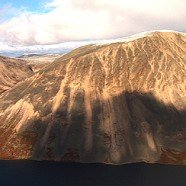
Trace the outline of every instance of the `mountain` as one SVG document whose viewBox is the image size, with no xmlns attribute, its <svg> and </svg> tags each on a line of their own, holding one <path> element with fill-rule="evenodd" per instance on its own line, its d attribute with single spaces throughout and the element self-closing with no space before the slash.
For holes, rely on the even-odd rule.
<svg viewBox="0 0 186 186">
<path fill-rule="evenodd" d="M 30 66 L 25 64 L 26 63 L 22 60 L 19 60 L 17 59 L 0 56 L 0 94 L 1 94 L 5 91 L 11 89 L 14 85 L 28 77 L 34 74 Z"/>
<path fill-rule="evenodd" d="M 0 97 L 0 159 L 23 159 L 46 160 L 68 161 L 89 162 L 101 162 L 118 164 L 141 161 L 180 164 L 186 164 L 186 138 L 185 134 L 186 130 L 186 102 L 185 98 L 186 80 L 186 34 L 174 32 L 161 32 L 157 31 L 148 33 L 127 39 L 120 39 L 115 41 L 99 43 L 81 47 L 63 56 L 21 83 L 19 83 Z"/>
</svg>

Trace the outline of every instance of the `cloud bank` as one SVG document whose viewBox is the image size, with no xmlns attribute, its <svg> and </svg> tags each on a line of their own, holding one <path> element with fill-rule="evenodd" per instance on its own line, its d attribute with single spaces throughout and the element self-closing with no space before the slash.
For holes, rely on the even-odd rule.
<svg viewBox="0 0 186 186">
<path fill-rule="evenodd" d="M 0 23 L 0 51 L 2 51 L 2 47 L 19 47 L 39 45 L 46 45 L 57 44 L 65 42 L 94 40 L 109 39 L 125 36 L 149 30 L 168 29 L 186 32 L 186 26 L 185 24 L 186 14 L 185 8 L 186 4 L 185 0 L 109 0 L 53 0 L 47 2 L 44 8 L 49 11 L 45 13 L 39 13 L 29 12 L 25 10 L 18 13 L 9 19 Z"/>
</svg>

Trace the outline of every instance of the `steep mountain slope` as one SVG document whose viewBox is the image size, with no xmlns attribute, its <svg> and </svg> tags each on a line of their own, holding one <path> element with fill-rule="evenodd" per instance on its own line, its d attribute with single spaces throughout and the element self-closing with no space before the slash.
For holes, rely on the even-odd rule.
<svg viewBox="0 0 186 186">
<path fill-rule="evenodd" d="M 123 40 L 112 43 L 91 45 L 79 48 L 64 56 L 58 60 L 25 81 L 17 85 L 9 91 L 3 94 L 0 98 L 0 158 L 7 159 L 29 159 L 92 162 L 103 162 L 119 164 L 121 163 L 142 161 L 186 164 L 186 102 L 185 98 L 186 80 L 186 35 L 182 33 L 160 32 L 154 32 L 129 41 Z"/>
<path fill-rule="evenodd" d="M 17 83 L 23 80 L 27 77 L 28 77 L 33 74 L 32 70 L 28 65 L 27 66 L 23 60 L 19 60 L 12 58 L 4 57 L 0 56 L 0 94 L 7 90 L 8 90 L 12 87 Z"/>
</svg>

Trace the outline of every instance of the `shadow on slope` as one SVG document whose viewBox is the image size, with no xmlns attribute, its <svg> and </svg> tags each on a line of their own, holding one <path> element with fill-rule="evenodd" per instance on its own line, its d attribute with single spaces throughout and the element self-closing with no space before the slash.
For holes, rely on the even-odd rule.
<svg viewBox="0 0 186 186">
<path fill-rule="evenodd" d="M 3 146 L 10 136 L 14 131 L 15 126 L 10 126 L 12 131 L 8 130 L 7 133 L 2 133 L 1 138 L 1 143 L 0 156 L 7 159 L 14 159 L 22 157 L 30 157 L 37 160 L 52 160 L 78 162 L 101 162 L 119 164 L 131 162 L 137 162 L 141 161 L 154 162 L 160 161 L 166 163 L 185 164 L 186 160 L 185 126 L 186 120 L 186 110 L 178 110 L 172 105 L 166 105 L 155 98 L 155 96 L 151 93 L 126 92 L 114 97 L 106 99 L 99 99 L 95 100 L 91 99 L 91 108 L 92 116 L 90 121 L 87 121 L 87 114 L 85 104 L 85 92 L 81 91 L 76 94 L 72 109 L 68 112 L 70 89 L 65 90 L 66 98 L 61 104 L 58 110 L 53 114 L 50 107 L 42 111 L 43 116 L 39 119 L 34 121 L 30 121 L 23 130 L 16 134 L 12 142 L 10 141 L 8 145 Z M 42 103 L 48 100 L 43 99 Z M 43 109 L 38 107 L 37 109 Z"/>
<path fill-rule="evenodd" d="M 68 99 L 63 103 L 55 114 L 48 115 L 45 121 L 35 121 L 36 128 L 35 132 L 39 134 L 37 138 L 32 157 L 34 159 L 49 159 L 67 161 L 94 162 L 102 162 L 121 163 L 141 161 L 151 161 L 149 162 L 159 161 L 161 158 L 162 151 L 172 149 L 179 153 L 183 152 L 183 156 L 177 160 L 177 154 L 173 152 L 173 156 L 170 161 L 174 163 L 184 163 L 186 158 L 185 153 L 186 149 L 185 136 L 186 110 L 179 111 L 172 105 L 166 105 L 155 98 L 152 93 L 127 92 L 107 100 L 97 100 L 91 102 L 92 108 L 92 121 L 87 124 L 86 119 L 85 107 L 84 92 L 80 92 L 76 96 L 74 104 L 70 114 L 67 112 L 68 108 Z M 87 140 L 89 142 L 87 148 Z"/>
</svg>

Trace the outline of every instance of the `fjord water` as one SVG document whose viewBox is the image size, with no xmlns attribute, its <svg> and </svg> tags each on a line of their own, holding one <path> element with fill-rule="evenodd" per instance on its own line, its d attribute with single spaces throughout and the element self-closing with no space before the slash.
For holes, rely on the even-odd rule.
<svg viewBox="0 0 186 186">
<path fill-rule="evenodd" d="M 123 186 L 127 185 L 134 186 L 182 186 L 186 185 L 186 166 L 163 165 L 155 164 L 148 164 L 142 163 L 119 165 L 119 166 L 99 164 L 91 164 L 69 163 L 68 164 L 53 162 L 46 162 L 24 161 L 0 161 L 0 186 L 20 186 L 24 185 L 31 186 L 59 186 L 57 185 L 74 186 L 97 186 L 101 185 L 102 186 L 106 185 Z"/>
</svg>

